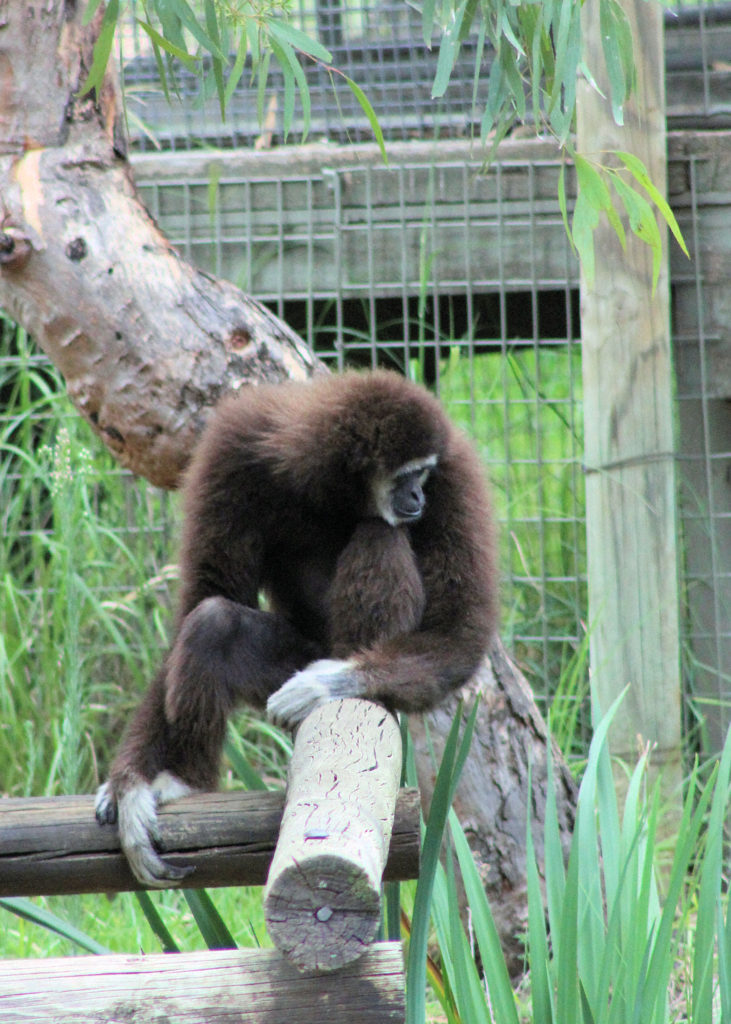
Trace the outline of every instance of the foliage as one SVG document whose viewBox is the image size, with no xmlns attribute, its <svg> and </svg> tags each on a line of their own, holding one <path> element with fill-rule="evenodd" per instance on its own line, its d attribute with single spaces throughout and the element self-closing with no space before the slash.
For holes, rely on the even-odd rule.
<svg viewBox="0 0 731 1024">
<path fill-rule="evenodd" d="M 572 0 L 423 0 L 421 7 L 423 45 L 439 49 L 432 96 L 436 101 L 445 94 L 463 44 L 470 36 L 476 41 L 473 104 L 481 106 L 480 137 L 490 157 L 516 123 L 532 123 L 535 133 L 550 135 L 577 171 L 577 201 L 569 224 L 563 176 L 559 196 L 567 232 L 581 259 L 589 282 L 594 274 L 593 232 L 604 214 L 625 247 L 625 225 L 653 251 L 653 288 L 658 280 L 663 245 L 655 214 L 662 216 L 687 257 L 687 249 L 673 213 L 637 155 L 621 151 L 592 155 L 576 153 L 571 134 L 575 127 L 578 80 L 600 93 L 598 69 L 589 67 L 582 18 L 583 3 Z M 165 96 L 175 87 L 175 61 L 200 75 L 204 95 L 217 95 L 222 114 L 245 70 L 257 84 L 260 123 L 264 121 L 264 99 L 271 57 L 277 62 L 284 80 L 283 117 L 285 138 L 292 128 L 296 98 L 300 102 L 305 139 L 310 125 L 310 93 L 301 62 L 312 61 L 344 79 L 365 114 L 386 161 L 386 150 L 378 117 L 361 86 L 333 65 L 333 56 L 322 44 L 293 24 L 287 0 L 143 0 L 144 17 L 136 19 L 151 42 Z M 612 116 L 620 127 L 636 83 L 635 48 L 629 17 L 621 0 L 599 0 L 600 34 Z M 99 89 L 111 51 L 116 25 L 132 0 L 108 0 L 101 22 L 93 63 L 81 92 Z M 96 13 L 102 0 L 88 0 L 87 21 Z"/>
<path fill-rule="evenodd" d="M 544 836 L 544 866 L 536 858 L 531 822 L 527 823 L 528 895 L 529 923 L 526 947 L 526 977 L 529 983 L 531 1010 L 520 1006 L 510 983 L 487 899 L 462 828 L 447 802 L 459 773 L 459 759 L 454 757 L 458 722 L 442 762 L 424 841 L 425 868 L 418 883 L 409 941 L 407 991 L 408 1021 L 422 1022 L 426 921 L 422 918 L 430 913 L 440 961 L 427 974 L 449 1023 L 474 1024 L 496 1021 L 512 1024 L 527 1017 L 536 1024 L 663 1024 L 679 1017 L 671 1001 L 685 1007 L 684 1019 L 695 1024 L 729 1019 L 731 967 L 727 954 L 731 925 L 722 867 L 724 822 L 729 806 L 731 766 L 731 729 L 720 761 L 704 782 L 697 766 L 690 775 L 670 866 L 663 867 L 663 843 L 657 832 L 662 813 L 659 782 L 647 792 L 647 751 L 632 771 L 621 816 L 605 739 L 621 697 L 597 724 L 579 794 L 576 824 L 567 865 L 560 844 L 553 776 L 550 772 Z M 455 863 L 459 866 L 469 908 L 470 934 L 461 925 Z M 437 845 L 446 821 L 448 825 L 446 865 L 435 863 L 430 849 Z M 475 967 L 476 949 L 480 957 L 482 978 Z M 418 899 L 421 886 L 429 896 Z"/>
<path fill-rule="evenodd" d="M 264 120 L 264 102 L 271 58 L 276 60 L 284 80 L 283 117 L 285 139 L 289 135 L 293 121 L 297 95 L 301 104 L 303 123 L 303 141 L 308 136 L 310 121 L 310 95 L 301 60 L 318 63 L 332 78 L 336 75 L 345 82 L 366 116 L 386 161 L 386 154 L 382 131 L 372 105 L 359 85 L 332 64 L 332 54 L 319 42 L 296 27 L 288 17 L 288 0 L 174 0 L 143 0 L 145 16 L 136 20 L 151 41 L 161 84 L 167 99 L 175 88 L 175 61 L 201 76 L 203 93 L 217 95 L 222 115 L 242 75 L 247 70 L 257 84 L 259 121 Z M 82 95 L 94 90 L 99 91 L 112 49 L 117 24 L 126 7 L 135 5 L 129 0 L 109 0 L 102 16 L 92 66 L 81 90 Z M 87 25 L 97 13 L 102 0 L 89 0 L 85 14 Z"/>
</svg>

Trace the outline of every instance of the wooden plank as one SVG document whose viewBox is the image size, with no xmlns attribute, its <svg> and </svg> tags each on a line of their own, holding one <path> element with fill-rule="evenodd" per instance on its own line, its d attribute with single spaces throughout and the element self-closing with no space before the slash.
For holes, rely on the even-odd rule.
<svg viewBox="0 0 731 1024">
<path fill-rule="evenodd" d="M 652 252 L 627 230 L 627 250 L 623 251 L 611 226 L 603 219 L 594 235 L 596 270 L 594 281 L 581 281 L 590 644 L 594 683 L 604 711 L 628 683 L 631 687 L 612 726 L 610 742 L 613 753 L 633 764 L 640 743 L 654 743 L 653 766 L 662 771 L 668 797 L 681 782 L 681 701 L 677 549 L 676 545 L 672 370 L 671 366 L 667 232 L 663 231 L 664 253 L 657 290 L 652 290 Z M 587 5 L 583 36 L 589 49 L 587 59 L 605 95 L 582 84 L 579 93 L 578 150 L 591 159 L 614 149 L 628 150 L 641 158 L 662 195 L 666 189 L 662 9 L 639 0 L 622 0 L 636 42 L 637 92 L 625 110 L 625 127 L 615 125 L 607 99 L 609 89 L 603 69 L 598 5 Z M 618 770 L 618 783 L 626 777 Z"/>
<path fill-rule="evenodd" d="M 374 937 L 381 919 L 380 894 L 382 876 L 390 839 L 402 765 L 401 737 L 398 722 L 388 711 L 368 700 L 348 699 L 330 702 L 311 711 L 296 734 L 281 829 L 265 892 L 264 905 L 268 933 L 279 950 L 301 970 L 335 970 L 360 957 Z"/>
<path fill-rule="evenodd" d="M 99 826 L 94 817 L 92 796 L 0 800 L 0 896 L 10 896 L 129 891 L 141 889 L 120 850 L 116 826 Z M 284 799 L 282 792 L 220 792 L 190 796 L 160 809 L 161 849 L 177 863 L 195 866 L 195 871 L 185 882 L 190 888 L 264 884 L 278 834 Z M 385 878 L 414 878 L 418 872 L 419 828 L 418 791 L 411 789 L 400 792 Z"/>
<path fill-rule="evenodd" d="M 135 956 L 108 956 L 6 961 L 0 962 L 0 1017 L 4 1024 L 148 1024 L 163 1021 L 167 1024 L 314 1024 L 342 1024 L 343 1020 L 366 1024 L 394 1024 L 404 1020 L 404 980 L 402 955 L 399 943 L 379 943 L 372 946 L 358 962 L 332 975 L 301 974 L 275 950 L 245 950 Z"/>
</svg>

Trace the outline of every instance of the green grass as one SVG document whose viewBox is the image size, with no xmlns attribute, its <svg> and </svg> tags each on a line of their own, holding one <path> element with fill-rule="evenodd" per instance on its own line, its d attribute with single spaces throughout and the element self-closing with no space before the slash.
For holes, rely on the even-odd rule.
<svg viewBox="0 0 731 1024">
<path fill-rule="evenodd" d="M 23 331 L 5 323 L 0 351 L 0 727 L 0 796 L 50 795 L 93 791 L 106 770 L 115 742 L 166 648 L 176 570 L 168 561 L 173 553 L 178 514 L 177 499 L 120 470 L 70 404 L 58 374 L 41 359 Z M 38 899 L 34 904 L 72 922 L 115 951 L 157 950 L 159 946 L 134 896 L 123 894 L 111 900 L 95 895 Z M 248 758 L 266 779 L 281 782 L 289 742 L 269 726 L 242 713 L 231 731 L 230 757 Z M 0 956 L 64 955 L 75 949 L 72 942 L 20 917 L 3 913 Z M 238 942 L 245 945 L 268 944 L 258 890 L 220 890 L 212 896 Z M 178 892 L 151 896 L 182 949 L 202 948 L 204 943 L 187 904 Z M 229 785 L 238 784 L 229 768 Z"/>
<path fill-rule="evenodd" d="M 488 904 L 459 824 L 448 806 L 466 748 L 455 732 L 425 828 L 427 871 L 416 886 L 402 886 L 402 903 L 410 918 L 409 1020 L 420 1024 L 425 1012 L 455 1024 L 483 1024 L 491 1019 L 586 1024 L 707 1023 L 714 999 L 731 1020 L 731 920 L 725 888 L 722 831 L 728 812 L 731 739 L 719 767 L 706 778 L 696 769 L 687 784 L 684 820 L 664 877 L 669 898 L 661 903 L 655 866 L 664 849 L 655 836 L 662 811 L 655 791 L 647 792 L 645 759 L 634 769 L 624 807 L 618 807 L 604 741 L 608 719 L 598 727 L 588 751 L 581 718 L 587 691 L 587 641 L 584 633 L 573 638 L 583 605 L 582 589 L 556 587 L 582 564 L 583 543 L 570 519 L 582 502 L 577 461 L 580 425 L 572 419 L 570 355 L 523 350 L 467 356 L 455 348 L 440 367 L 440 391 L 450 413 L 474 436 L 492 470 L 496 507 L 504 522 L 502 556 L 508 582 L 505 621 L 526 663 L 553 680 L 552 728 L 563 750 L 586 758 L 576 828 L 567 867 L 560 851 L 554 803 L 549 797 L 545 836 L 546 866 L 544 890 L 528 842 L 530 916 L 526 968 L 520 1002 L 510 987 Z M 105 768 L 114 742 L 165 648 L 175 571 L 168 563 L 176 532 L 177 502 L 118 469 L 71 407 L 56 374 L 38 359 L 23 332 L 17 332 L 12 357 L 0 358 L 0 756 L 3 796 L 93 790 Z M 221 889 L 192 899 L 182 892 L 152 893 L 146 913 L 133 895 L 60 897 L 2 904 L 1 957 L 66 955 L 77 950 L 71 927 L 81 928 L 91 942 L 116 951 L 157 951 L 163 930 L 178 949 L 203 949 L 207 940 L 268 946 L 259 889 Z M 228 785 L 281 783 L 290 745 L 277 730 L 243 713 L 236 721 L 228 745 Z M 470 902 L 471 932 L 464 931 L 456 909 L 460 873 Z M 425 949 L 437 950 L 438 969 L 427 971 L 434 995 L 424 1003 Z M 450 836 L 446 863 L 436 857 L 444 832 Z M 53 931 L 32 920 L 53 913 Z M 393 905 L 388 933 L 398 931 Z M 485 978 L 475 968 L 477 948 Z"/>
</svg>

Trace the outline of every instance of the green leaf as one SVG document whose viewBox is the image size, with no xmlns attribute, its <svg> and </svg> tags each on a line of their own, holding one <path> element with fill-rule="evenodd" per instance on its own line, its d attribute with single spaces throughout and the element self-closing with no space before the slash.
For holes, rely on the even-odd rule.
<svg viewBox="0 0 731 1024">
<path fill-rule="evenodd" d="M 215 58 L 227 64 L 228 60 L 227 55 L 221 50 L 219 45 L 204 30 L 200 24 L 194 12 L 184 0 L 165 0 L 170 8 L 201 46 Z"/>
<path fill-rule="evenodd" d="M 585 196 L 579 193 L 575 202 L 572 224 L 572 238 L 583 267 L 587 282 L 591 286 L 594 280 L 595 270 L 593 233 L 599 221 L 599 212 L 589 202 Z"/>
<path fill-rule="evenodd" d="M 28 899 L 20 897 L 0 898 L 0 907 L 27 921 L 31 922 L 57 934 L 93 954 L 110 954 L 111 950 L 95 941 L 77 928 L 54 914 L 36 905 Z"/>
<path fill-rule="evenodd" d="M 291 128 L 294 114 L 295 92 L 295 80 L 291 60 L 296 58 L 289 44 L 281 44 L 272 38 L 270 42 L 271 49 L 279 64 L 284 78 L 283 130 L 285 142 Z"/>
<path fill-rule="evenodd" d="M 237 944 L 205 889 L 197 890 L 183 889 L 183 894 L 192 912 L 202 936 L 209 949 L 237 949 Z"/>
<path fill-rule="evenodd" d="M 495 1019 L 508 1024 L 518 1024 L 518 1018 L 513 990 L 502 950 L 500 939 L 486 895 L 483 882 L 475 865 L 474 858 L 461 825 L 454 811 L 450 810 L 449 823 L 466 895 L 472 918 L 473 927 L 488 985 L 491 1003 L 495 1012 Z M 459 915 L 454 913 L 454 917 L 459 921 Z"/>
<path fill-rule="evenodd" d="M 388 165 L 388 159 L 382 130 L 374 110 L 370 102 L 360 86 L 354 81 L 346 75 L 342 76 L 348 85 L 368 120 L 375 139 L 379 147 L 384 163 Z"/>
<path fill-rule="evenodd" d="M 622 180 L 619 176 L 615 174 L 614 181 L 615 189 L 626 210 L 629 220 L 631 229 L 636 236 L 650 246 L 652 252 L 653 262 L 652 276 L 653 280 L 652 286 L 654 291 L 658 282 L 662 256 L 662 240 L 652 208 L 646 200 L 627 183 Z"/>
<path fill-rule="evenodd" d="M 153 932 L 160 941 L 163 951 L 167 953 L 175 953 L 181 951 L 164 923 L 148 892 L 143 890 L 135 893 L 138 902 Z"/>
<path fill-rule="evenodd" d="M 554 23 L 553 30 L 555 38 L 555 50 L 554 83 L 550 98 L 548 113 L 550 114 L 560 99 L 562 87 L 567 80 L 567 56 L 571 35 L 573 19 L 578 18 L 578 4 L 573 0 L 561 0 L 560 17 L 557 31 Z"/>
<path fill-rule="evenodd" d="M 223 119 L 225 117 L 226 103 L 223 71 L 224 63 L 220 58 L 214 57 L 212 63 L 212 69 L 219 101 L 219 108 Z M 206 29 L 220 50 L 221 42 L 216 7 L 213 0 L 206 0 L 205 9 Z"/>
<path fill-rule="evenodd" d="M 461 34 L 461 28 L 468 0 L 463 0 L 454 13 L 452 18 L 443 33 L 440 45 L 436 72 L 431 94 L 433 99 L 443 96 L 449 82 L 460 47 Z"/>
<path fill-rule="evenodd" d="M 712 1020 L 714 935 L 717 918 L 717 908 L 722 896 L 722 882 L 724 831 L 729 797 L 729 781 L 731 777 L 731 729 L 729 729 L 719 765 L 707 829 L 706 848 L 700 868 L 700 880 L 693 960 L 693 981 L 692 1020 Z"/>
<path fill-rule="evenodd" d="M 462 721 L 462 709 L 460 705 L 446 740 L 433 791 L 429 815 L 423 839 L 419 879 L 417 883 L 407 961 L 406 1024 L 424 1024 L 425 1010 L 426 960 L 429 933 L 430 909 L 442 842 L 450 804 L 450 795 L 456 783 L 455 767 L 458 755 L 459 732 Z"/>
<path fill-rule="evenodd" d="M 285 77 L 284 130 L 286 136 L 291 129 L 294 111 L 294 87 L 296 83 L 299 92 L 303 113 L 303 125 L 302 140 L 306 139 L 310 124 L 310 97 L 308 83 L 294 47 L 283 36 L 275 31 L 276 43 L 274 38 L 270 37 L 270 44 L 275 55 L 282 65 L 283 60 L 287 62 L 291 77 L 287 76 L 286 69 L 282 67 Z"/>
<path fill-rule="evenodd" d="M 436 0 L 424 0 L 422 7 L 422 28 L 424 44 L 429 49 L 431 49 L 434 24 L 434 20 Z"/>
<path fill-rule="evenodd" d="M 550 976 L 550 960 L 546 930 L 546 918 L 544 910 L 537 863 L 531 829 L 531 813 L 527 817 L 526 862 L 526 879 L 528 906 L 528 946 L 531 987 L 531 995 L 534 1021 L 554 1024 L 555 1018 L 553 992 Z M 529 774 L 529 794 L 531 791 L 531 782 Z M 532 798 L 528 803 L 528 808 L 532 807 Z M 553 782 L 549 779 L 549 792 Z M 546 820 L 549 813 L 548 805 L 546 811 Z M 555 791 L 553 804 L 555 810 Z"/>
<path fill-rule="evenodd" d="M 575 250 L 574 244 L 568 220 L 567 204 L 565 188 L 565 173 L 566 163 L 562 162 L 560 170 L 557 190 L 559 205 L 566 234 L 570 241 L 573 249 Z"/>
<path fill-rule="evenodd" d="M 286 44 L 328 65 L 332 63 L 332 54 L 320 43 L 289 23 L 281 20 L 269 19 L 266 22 L 266 31 L 275 37 L 282 44 Z"/>
<path fill-rule="evenodd" d="M 244 69 L 247 53 L 247 39 L 245 33 L 242 32 L 234 64 L 229 76 L 226 86 L 224 100 L 227 107 L 239 82 Z"/>
<path fill-rule="evenodd" d="M 236 776 L 245 786 L 247 790 L 258 790 L 265 791 L 270 788 L 250 764 L 233 743 L 228 739 L 224 745 L 224 750 Z"/>
<path fill-rule="evenodd" d="M 99 34 L 94 47 L 92 65 L 87 77 L 79 92 L 79 96 L 84 96 L 93 90 L 99 93 L 107 66 L 113 43 L 119 12 L 119 0 L 109 0 L 103 18 Z"/>
<path fill-rule="evenodd" d="M 156 47 L 163 50 L 178 59 L 191 71 L 196 71 L 199 63 L 199 58 L 193 55 L 175 45 L 158 32 L 147 22 L 137 19 L 137 22 L 149 37 Z"/>
<path fill-rule="evenodd" d="M 86 9 L 82 18 L 82 26 L 87 27 L 91 22 L 102 1 L 103 0 L 89 0 Z"/>
<path fill-rule="evenodd" d="M 616 151 L 616 155 L 635 179 L 646 191 L 657 207 L 684 253 L 689 258 L 689 253 L 685 242 L 676 219 L 665 198 L 656 187 L 652 181 L 645 165 L 637 156 L 625 151 Z"/>
<path fill-rule="evenodd" d="M 614 120 L 619 125 L 623 124 L 623 108 L 631 90 L 631 83 L 626 74 L 628 67 L 632 67 L 633 58 L 632 37 L 628 19 L 625 10 L 614 0 L 600 0 L 600 32 L 609 81 L 611 102 Z"/>
<path fill-rule="evenodd" d="M 574 157 L 574 161 L 576 168 L 579 189 L 591 206 L 600 211 L 611 207 L 611 199 L 609 190 L 600 172 L 587 160 L 577 153 Z"/>
</svg>

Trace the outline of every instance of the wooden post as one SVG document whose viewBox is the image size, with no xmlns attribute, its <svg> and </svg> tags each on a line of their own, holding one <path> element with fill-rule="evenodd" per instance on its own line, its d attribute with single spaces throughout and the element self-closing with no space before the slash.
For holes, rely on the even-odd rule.
<svg viewBox="0 0 731 1024">
<path fill-rule="evenodd" d="M 341 1024 L 345 1020 L 365 1024 L 402 1024 L 404 1017 L 404 984 L 402 951 L 399 943 L 377 943 L 359 960 L 334 976 L 301 975 L 274 950 L 238 950 L 138 956 L 114 955 L 0 961 L 0 1005 L 3 1024 L 88 1024 L 106 1022 L 167 1022 L 171 1024 L 198 1024 L 205 1021 L 227 1024 Z"/>
<path fill-rule="evenodd" d="M 0 799 L 0 897 L 130 891 L 143 888 L 131 872 L 120 848 L 117 826 L 99 826 L 94 817 L 93 796 Z M 178 864 L 196 868 L 186 880 L 187 888 L 264 884 L 278 836 L 284 802 L 283 792 L 228 792 L 191 795 L 161 808 L 159 818 L 161 851 Z M 393 879 L 415 878 L 418 873 L 420 840 L 419 825 L 419 795 L 416 789 L 404 789 L 399 792 L 385 877 Z"/>
<path fill-rule="evenodd" d="M 299 970 L 332 971 L 360 957 L 374 937 L 380 920 L 380 888 L 401 774 L 402 753 L 399 725 L 384 708 L 363 700 L 350 699 L 328 703 L 309 714 L 296 736 L 282 825 L 265 892 L 264 903 L 267 928 L 274 943 Z"/>
<path fill-rule="evenodd" d="M 667 234 L 663 225 L 664 251 L 658 286 L 652 294 L 652 251 L 627 230 L 627 249 L 624 253 L 612 228 L 604 220 L 595 232 L 596 272 L 594 282 L 581 281 L 590 639 L 594 683 L 604 711 L 627 684 L 631 687 L 610 733 L 612 753 L 633 763 L 641 741 L 654 743 L 653 768 L 662 771 L 666 796 L 676 793 L 682 776 L 681 751 L 680 679 L 672 375 L 670 350 Z M 666 189 L 663 8 L 642 0 L 622 0 L 633 30 L 638 89 L 625 109 L 625 127 L 615 125 L 608 101 L 581 80 L 578 95 L 578 151 L 591 159 L 617 148 L 640 156 L 662 195 Z M 598 2 L 582 8 L 582 31 L 587 62 L 606 98 L 610 92 L 602 58 Z"/>
</svg>

